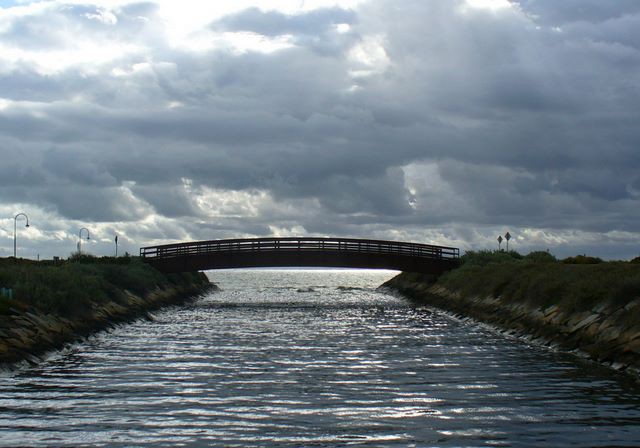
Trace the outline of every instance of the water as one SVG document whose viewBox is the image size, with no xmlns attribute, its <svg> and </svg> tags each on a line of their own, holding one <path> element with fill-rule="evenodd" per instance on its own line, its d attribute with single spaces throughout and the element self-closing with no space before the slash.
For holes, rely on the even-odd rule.
<svg viewBox="0 0 640 448">
<path fill-rule="evenodd" d="M 374 290 L 394 273 L 370 271 L 217 271 L 209 274 L 223 289 L 189 306 L 158 311 L 155 321 L 142 320 L 101 334 L 56 355 L 40 365 L 0 374 L 0 446 L 317 446 L 640 446 L 640 387 L 621 374 L 498 334 L 485 327 L 412 306 L 405 301 Z"/>
</svg>

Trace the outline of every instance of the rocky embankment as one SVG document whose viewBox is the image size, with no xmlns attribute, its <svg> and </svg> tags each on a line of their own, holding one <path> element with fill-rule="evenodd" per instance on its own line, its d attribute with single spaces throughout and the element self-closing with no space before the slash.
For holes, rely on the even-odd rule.
<svg viewBox="0 0 640 448">
<path fill-rule="evenodd" d="M 81 339 L 89 335 L 127 321 L 146 316 L 148 312 L 170 305 L 181 304 L 209 290 L 217 288 L 214 284 L 210 283 L 204 273 L 190 275 L 190 282 L 183 281 L 178 284 L 163 284 L 143 294 L 138 295 L 128 290 L 117 290 L 113 300 L 105 300 L 88 303 L 85 310 L 81 313 L 44 312 L 36 307 L 22 306 L 13 306 L 7 312 L 0 316 L 0 366 L 8 367 L 20 361 L 39 362 L 40 356 L 50 351 L 63 348 L 67 344 Z"/>
<path fill-rule="evenodd" d="M 390 280 L 383 287 L 396 291 L 418 303 L 434 307 L 492 325 L 508 333 L 556 346 L 564 350 L 573 352 L 619 370 L 625 370 L 637 377 L 640 376 L 640 298 L 624 302 L 604 301 L 586 310 L 568 310 L 557 304 L 537 305 L 523 301 L 517 301 L 503 295 L 497 297 L 489 296 L 474 296 L 449 289 L 438 282 L 410 274 L 403 273 Z"/>
</svg>

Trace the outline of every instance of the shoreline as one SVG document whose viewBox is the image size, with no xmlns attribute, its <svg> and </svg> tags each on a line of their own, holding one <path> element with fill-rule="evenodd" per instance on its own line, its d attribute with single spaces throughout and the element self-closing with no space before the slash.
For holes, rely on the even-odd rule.
<svg viewBox="0 0 640 448">
<path fill-rule="evenodd" d="M 0 320 L 0 369 L 8 370 L 25 361 L 31 364 L 38 364 L 47 353 L 63 349 L 68 344 L 73 343 L 122 323 L 131 322 L 166 306 L 183 304 L 207 292 L 218 289 L 216 285 L 210 282 L 204 273 L 200 273 L 193 282 L 185 284 L 175 284 L 159 286 L 148 292 L 139 295 L 127 290 L 118 291 L 118 297 L 101 303 L 91 302 L 87 311 L 79 315 L 61 315 L 57 313 L 47 313 L 32 309 L 11 308 L 9 315 Z"/>
<path fill-rule="evenodd" d="M 640 313 L 640 298 L 630 301 L 623 305 L 601 304 L 593 309 L 573 312 L 562 309 L 557 305 L 539 306 L 521 301 L 510 300 L 503 296 L 498 297 L 465 295 L 447 288 L 435 281 L 406 273 L 402 273 L 380 286 L 400 294 L 416 303 L 436 308 L 463 318 L 471 318 L 481 323 L 487 324 L 507 334 L 544 345 L 556 347 L 561 350 L 629 374 L 640 381 L 640 323 L 629 317 Z"/>
</svg>

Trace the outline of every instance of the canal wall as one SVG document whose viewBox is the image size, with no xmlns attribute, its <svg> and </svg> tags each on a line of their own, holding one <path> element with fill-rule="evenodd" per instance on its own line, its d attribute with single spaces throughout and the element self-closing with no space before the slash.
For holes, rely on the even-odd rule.
<svg viewBox="0 0 640 448">
<path fill-rule="evenodd" d="M 11 307 L 5 314 L 0 316 L 0 367 L 9 368 L 13 365 L 22 361 L 37 363 L 45 353 L 63 348 L 66 344 L 74 342 L 92 334 L 141 317 L 149 317 L 149 312 L 170 305 L 179 305 L 201 294 L 218 287 L 209 281 L 204 273 L 194 273 L 174 284 L 161 284 L 142 294 L 137 294 L 125 289 L 111 291 L 112 299 L 87 303 L 83 313 L 48 313 L 33 307 L 17 306 Z"/>
<path fill-rule="evenodd" d="M 640 299 L 636 298 L 622 303 L 608 300 L 602 301 L 586 309 L 578 310 L 567 309 L 557 304 L 538 305 L 522 300 L 516 300 L 506 295 L 474 295 L 447 288 L 438 280 L 421 275 L 402 273 L 381 286 L 398 292 L 417 303 L 441 309 L 462 317 L 468 317 L 491 325 L 509 334 L 532 340 L 580 355 L 619 370 L 625 370 L 640 379 Z"/>
</svg>

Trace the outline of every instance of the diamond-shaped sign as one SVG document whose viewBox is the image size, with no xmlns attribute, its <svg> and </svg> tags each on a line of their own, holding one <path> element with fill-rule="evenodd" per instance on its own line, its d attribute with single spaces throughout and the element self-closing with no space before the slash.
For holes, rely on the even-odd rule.
<svg viewBox="0 0 640 448">
<path fill-rule="evenodd" d="M 508 232 L 505 234 L 505 238 L 508 242 L 511 238 L 511 236 L 509 232 Z"/>
</svg>

